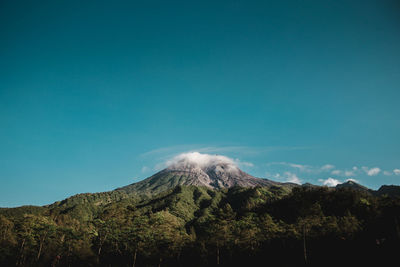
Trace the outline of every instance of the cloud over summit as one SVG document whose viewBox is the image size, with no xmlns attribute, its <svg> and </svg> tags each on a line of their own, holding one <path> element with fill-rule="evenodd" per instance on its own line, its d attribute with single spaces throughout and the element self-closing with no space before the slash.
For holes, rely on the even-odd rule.
<svg viewBox="0 0 400 267">
<path fill-rule="evenodd" d="M 182 153 L 174 157 L 166 162 L 167 167 L 175 167 L 194 166 L 199 167 L 203 169 L 219 165 L 225 165 L 233 169 L 237 169 L 239 162 L 225 156 L 220 155 L 216 155 L 204 154 L 197 152 L 190 152 L 186 153 Z"/>
</svg>

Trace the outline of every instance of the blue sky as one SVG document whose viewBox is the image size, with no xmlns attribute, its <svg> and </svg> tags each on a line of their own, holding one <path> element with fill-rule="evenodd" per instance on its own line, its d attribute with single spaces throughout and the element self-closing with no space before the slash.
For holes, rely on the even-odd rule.
<svg viewBox="0 0 400 267">
<path fill-rule="evenodd" d="M 220 154 L 239 160 L 242 168 L 253 175 L 282 181 L 297 178 L 302 182 L 321 184 L 329 178 L 341 181 L 352 178 L 367 186 L 375 189 L 384 184 L 400 184 L 400 177 L 395 170 L 400 169 L 400 48 L 400 5 L 398 1 L 340 1 L 297 1 L 0 1 L 0 206 L 15 206 L 27 204 L 45 205 L 77 193 L 105 191 L 140 180 L 154 173 L 168 157 L 187 151 Z"/>
</svg>

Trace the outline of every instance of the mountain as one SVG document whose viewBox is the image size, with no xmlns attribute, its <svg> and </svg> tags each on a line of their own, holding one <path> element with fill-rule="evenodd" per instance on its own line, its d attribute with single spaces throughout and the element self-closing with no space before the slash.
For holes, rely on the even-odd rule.
<svg viewBox="0 0 400 267">
<path fill-rule="evenodd" d="M 371 193 L 374 191 L 370 189 L 357 183 L 353 181 L 350 180 L 346 182 L 341 184 L 336 185 L 337 190 L 338 189 L 343 188 L 349 188 L 354 190 L 366 192 Z"/>
<path fill-rule="evenodd" d="M 392 185 L 383 185 L 376 191 L 376 195 L 382 196 L 386 195 L 390 197 L 400 196 L 400 186 Z"/>
<path fill-rule="evenodd" d="M 229 181 L 241 182 L 244 175 L 237 177 L 229 172 L 215 178 L 210 168 L 208 178 L 212 181 L 209 186 L 181 185 L 145 198 L 121 190 L 92 194 L 80 194 L 45 207 L 25 207 L 0 209 L 0 266 L 164 266 L 194 266 L 258 266 L 261 261 L 273 266 L 303 266 L 306 259 L 308 266 L 389 266 L 398 259 L 397 249 L 400 245 L 398 216 L 400 208 L 400 198 L 389 199 L 385 197 L 353 190 L 354 183 L 347 190 L 310 185 L 298 186 L 289 192 L 281 184 L 254 188 L 252 182 L 260 180 L 251 176 L 249 187 L 232 187 L 213 190 L 213 185 L 230 186 L 219 180 L 225 178 Z M 168 168 L 156 175 L 167 177 L 183 170 Z M 153 183 L 161 182 L 153 177 Z M 151 180 L 144 184 L 151 185 Z M 332 251 L 337 252 L 332 258 Z"/>
<path fill-rule="evenodd" d="M 165 169 L 142 181 L 107 192 L 79 194 L 43 207 L 28 206 L 15 208 L 0 208 L 0 266 L 195 266 L 257 266 L 261 261 L 273 266 L 303 266 L 306 260 L 308 266 L 385 266 L 397 261 L 397 249 L 399 245 L 400 225 L 398 219 L 400 209 L 399 186 L 382 186 L 377 192 L 352 181 L 334 187 L 318 186 L 307 183 L 302 186 L 290 183 L 282 183 L 254 177 L 239 169 L 237 162 L 222 156 L 191 153 L 168 161 Z"/>
<path fill-rule="evenodd" d="M 353 181 L 348 181 L 346 182 L 341 184 L 337 184 L 336 189 L 347 188 L 349 188 L 353 190 L 360 191 L 377 196 L 400 197 L 400 186 L 392 185 L 383 185 L 377 190 L 373 190 L 368 188 Z"/>
<path fill-rule="evenodd" d="M 153 175 L 139 182 L 135 183 L 107 192 L 78 194 L 46 206 L 55 213 L 67 213 L 75 218 L 79 218 L 84 221 L 89 221 L 96 217 L 99 212 L 106 206 L 123 201 L 131 203 L 137 203 L 154 199 L 158 196 L 168 194 L 176 189 L 180 186 L 201 188 L 212 191 L 236 187 L 249 188 L 262 187 L 277 195 L 285 195 L 290 193 L 294 187 L 298 187 L 298 184 L 288 183 L 280 183 L 266 179 L 256 178 L 241 170 L 233 160 L 223 156 L 202 154 L 194 152 L 186 154 L 167 163 L 168 167 Z"/>
<path fill-rule="evenodd" d="M 165 169 L 142 181 L 116 189 L 118 191 L 122 191 L 126 193 L 143 193 L 152 194 L 161 192 L 180 185 L 192 186 L 203 186 L 212 189 L 218 189 L 229 188 L 237 186 L 241 187 L 272 186 L 282 186 L 290 188 L 298 185 L 291 183 L 280 183 L 266 179 L 256 178 L 241 170 L 237 166 L 233 161 L 225 157 L 216 155 L 214 156 L 207 155 L 207 158 L 202 158 L 203 154 L 190 153 L 185 156 L 178 159 Z"/>
</svg>

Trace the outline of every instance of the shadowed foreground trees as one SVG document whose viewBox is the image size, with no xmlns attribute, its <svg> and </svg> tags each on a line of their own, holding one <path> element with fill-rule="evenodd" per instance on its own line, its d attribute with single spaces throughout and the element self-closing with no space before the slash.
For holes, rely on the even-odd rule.
<svg viewBox="0 0 400 267">
<path fill-rule="evenodd" d="M 345 189 L 336 190 L 325 188 L 296 188 L 288 194 L 276 188 L 233 188 L 228 190 L 214 191 L 204 188 L 182 186 L 149 199 L 124 198 L 98 205 L 100 196 L 92 197 L 96 202 L 85 201 L 85 208 L 76 196 L 73 201 L 36 209 L 24 207 L 12 209 L 0 209 L 0 266 L 233 266 L 258 266 L 260 262 L 272 266 L 362 266 L 380 266 L 399 261 L 400 237 L 400 199 L 383 196 L 377 197 L 362 192 Z"/>
</svg>

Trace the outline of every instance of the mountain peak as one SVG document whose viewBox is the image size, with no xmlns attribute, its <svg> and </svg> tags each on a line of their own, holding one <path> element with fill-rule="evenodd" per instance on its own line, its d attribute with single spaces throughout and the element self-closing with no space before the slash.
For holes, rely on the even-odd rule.
<svg viewBox="0 0 400 267">
<path fill-rule="evenodd" d="M 182 153 L 166 162 L 167 168 L 144 180 L 118 189 L 130 192 L 157 192 L 180 185 L 185 185 L 204 186 L 213 189 L 229 188 L 236 186 L 246 187 L 265 186 L 278 185 L 279 183 L 264 179 L 254 177 L 239 169 L 235 160 L 221 155 L 216 155 L 202 154 L 198 152 Z"/>
<path fill-rule="evenodd" d="M 184 175 L 190 177 L 193 185 L 203 185 L 209 187 L 230 187 L 236 183 L 231 179 L 246 176 L 250 176 L 239 169 L 234 160 L 224 156 L 218 155 L 203 154 L 195 152 L 181 154 L 173 158 L 172 160 L 167 162 L 168 166 L 164 171 Z"/>
</svg>

